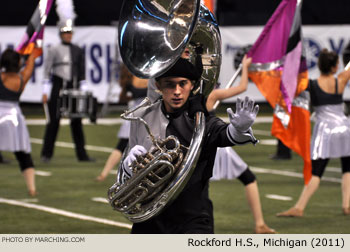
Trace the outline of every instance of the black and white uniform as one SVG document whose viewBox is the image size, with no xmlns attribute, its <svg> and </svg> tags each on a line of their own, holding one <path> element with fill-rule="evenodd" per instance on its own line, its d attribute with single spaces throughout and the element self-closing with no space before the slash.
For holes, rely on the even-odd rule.
<svg viewBox="0 0 350 252">
<path fill-rule="evenodd" d="M 324 92 L 320 87 L 317 80 L 310 80 L 309 83 L 308 89 L 310 93 L 311 101 L 315 111 L 315 122 L 313 130 L 311 148 L 312 174 L 321 177 L 330 158 L 341 158 L 343 172 L 350 172 L 350 119 L 344 115 L 342 94 L 338 94 L 337 78 L 336 80 L 335 88 L 337 93 L 333 94 Z"/>
<path fill-rule="evenodd" d="M 213 171 L 213 174 L 211 178 L 212 181 L 224 179 L 232 179 L 239 178 L 241 182 L 245 185 L 255 181 L 255 177 L 249 169 L 249 167 L 231 147 L 226 147 L 224 148 L 218 148 L 216 154 Z M 147 98 L 148 96 L 153 103 L 159 99 L 162 96 L 155 91 L 157 88 L 155 83 L 155 79 L 150 79 L 148 83 Z"/>
<path fill-rule="evenodd" d="M 85 72 L 85 60 L 84 51 L 76 45 L 69 43 L 62 43 L 50 48 L 45 59 L 44 76 L 44 94 L 48 91 L 48 87 L 52 81 L 51 95 L 48 103 L 50 118 L 49 124 L 47 124 L 44 139 L 44 144 L 42 149 L 41 156 L 49 158 L 53 157 L 54 146 L 59 128 L 60 116 L 58 112 L 58 101 L 60 90 L 65 89 L 78 89 L 80 85 L 82 90 L 86 89 Z M 79 160 L 84 160 L 88 158 L 86 151 L 84 147 L 85 143 L 81 120 L 80 118 L 72 118 L 70 121 L 71 131 L 75 146 L 76 154 Z"/>
<path fill-rule="evenodd" d="M 15 92 L 6 88 L 3 83 L 0 77 L 0 151 L 7 151 L 14 152 L 19 163 L 22 171 L 30 167 L 34 167 L 30 153 L 31 153 L 31 147 L 28 130 L 25 122 L 25 118 L 23 115 L 19 105 L 19 99 L 22 91 Z M 21 79 L 21 86 L 20 90 L 22 90 L 23 82 Z"/>
<path fill-rule="evenodd" d="M 206 119 L 206 128 L 202 151 L 194 171 L 185 187 L 176 199 L 158 215 L 144 222 L 133 224 L 132 233 L 214 233 L 213 214 L 213 207 L 208 195 L 209 180 L 212 175 L 213 166 L 217 147 L 222 147 L 234 145 L 228 131 L 228 125 L 218 118 L 214 116 L 208 116 Z M 190 102 L 186 103 L 182 108 L 174 113 L 166 113 L 161 99 L 151 106 L 135 112 L 134 116 L 140 116 L 148 123 L 155 137 L 163 139 L 167 136 L 172 135 L 176 136 L 179 140 L 181 144 L 188 147 L 191 141 L 194 125 L 194 120 L 188 116 L 188 111 L 191 106 Z M 142 145 L 148 150 L 152 145 L 144 125 L 137 121 L 132 121 L 130 130 L 129 147 L 130 149 L 136 145 Z M 121 168 L 125 174 L 131 171 L 130 170 L 122 164 Z"/>
</svg>

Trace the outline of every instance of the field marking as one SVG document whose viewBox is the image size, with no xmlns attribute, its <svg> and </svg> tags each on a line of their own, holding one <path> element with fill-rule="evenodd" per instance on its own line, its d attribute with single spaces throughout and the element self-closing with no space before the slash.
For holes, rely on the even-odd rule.
<svg viewBox="0 0 350 252">
<path fill-rule="evenodd" d="M 2 198 L 0 198 L 0 203 L 17 206 L 24 207 L 54 214 L 72 218 L 88 221 L 94 222 L 102 224 L 110 225 L 124 228 L 131 229 L 131 225 L 126 223 L 118 222 L 106 219 L 90 216 L 82 214 L 75 213 L 68 211 L 46 206 L 28 203 L 20 201 Z"/>
<path fill-rule="evenodd" d="M 35 175 L 40 176 L 42 176 L 47 177 L 52 175 L 52 173 L 50 172 L 38 170 L 35 170 Z"/>
<path fill-rule="evenodd" d="M 258 173 L 268 173 L 278 175 L 288 176 L 292 177 L 303 178 L 303 174 L 301 173 L 294 172 L 288 171 L 283 171 L 274 169 L 270 169 L 257 167 L 251 167 L 253 171 L 257 172 Z M 89 150 L 103 152 L 110 153 L 114 150 L 113 148 L 103 147 L 98 146 L 86 145 L 86 149 Z M 75 148 L 73 143 L 63 142 L 57 141 L 55 146 L 70 148 Z M 323 176 L 322 179 L 324 181 L 339 183 L 341 183 L 341 179 Z M 34 138 L 29 138 L 32 143 L 42 144 L 42 139 Z M 335 168 L 333 167 L 329 170 L 334 171 L 338 171 L 339 168 Z M 269 143 L 269 141 L 266 142 Z"/>
<path fill-rule="evenodd" d="M 260 139 L 258 144 L 267 145 L 273 145 L 271 146 L 277 145 L 278 141 L 277 143 L 277 139 L 262 139 L 261 141 Z"/>
<path fill-rule="evenodd" d="M 105 147 L 89 145 L 85 145 L 85 149 L 88 150 L 101 152 L 110 153 L 115 149 L 113 148 Z M 67 148 L 75 148 L 75 146 L 73 143 L 57 141 L 55 142 L 55 146 Z M 32 143 L 39 144 L 43 144 L 43 140 L 38 138 L 30 138 L 30 142 Z"/>
<path fill-rule="evenodd" d="M 341 168 L 337 167 L 326 167 L 326 171 L 331 172 L 341 173 L 342 172 Z"/>
<path fill-rule="evenodd" d="M 26 199 L 21 199 L 18 201 L 30 203 L 36 203 L 40 201 L 36 198 L 28 198 Z"/>
<path fill-rule="evenodd" d="M 253 129 L 253 133 L 257 135 L 270 136 L 271 136 L 271 132 L 266 130 L 263 130 Z"/>
<path fill-rule="evenodd" d="M 115 125 L 122 124 L 122 123 L 124 120 L 120 118 L 98 118 L 97 120 L 97 124 L 104 125 Z M 46 120 L 44 119 L 26 119 L 26 124 L 28 125 L 35 126 L 39 126 L 46 125 Z M 70 120 L 66 118 L 64 118 L 60 120 L 60 125 L 65 126 L 69 125 L 70 124 Z M 91 123 L 89 119 L 85 118 L 81 121 L 85 125 L 96 125 L 93 123 Z"/>
<path fill-rule="evenodd" d="M 109 204 L 108 200 L 106 198 L 98 197 L 94 197 L 90 200 L 97 202 L 105 203 Z"/>
<path fill-rule="evenodd" d="M 124 123 L 124 119 L 118 118 L 98 118 L 97 121 L 97 125 L 116 125 Z M 29 125 L 35 126 L 46 125 L 46 120 L 44 119 L 26 119 L 26 124 Z M 273 119 L 273 117 L 269 116 L 260 116 L 255 119 L 255 123 L 272 123 Z M 60 121 L 60 125 L 64 125 L 65 126 L 70 124 L 70 120 L 66 118 L 62 118 Z M 85 118 L 81 120 L 84 125 L 94 125 L 96 124 L 89 122 L 91 121 L 87 118 Z M 228 122 L 229 122 L 229 118 L 227 117 L 220 117 L 223 121 Z"/>
<path fill-rule="evenodd" d="M 291 201 L 293 198 L 292 197 L 279 195 L 273 194 L 266 194 L 265 197 L 271 199 L 279 200 L 284 201 Z"/>
<path fill-rule="evenodd" d="M 274 169 L 270 169 L 257 167 L 250 167 L 252 171 L 253 171 L 257 173 L 264 173 L 278 175 L 293 177 L 299 178 L 303 178 L 303 174 L 301 173 L 294 172 L 288 171 L 283 171 Z M 320 180 L 330 182 L 341 183 L 341 179 L 338 178 L 326 177 L 325 176 Z"/>
</svg>

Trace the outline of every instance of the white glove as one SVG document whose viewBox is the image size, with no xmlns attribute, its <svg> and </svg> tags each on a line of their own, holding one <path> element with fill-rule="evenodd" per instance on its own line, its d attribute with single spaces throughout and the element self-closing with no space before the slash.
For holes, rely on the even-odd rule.
<svg viewBox="0 0 350 252">
<path fill-rule="evenodd" d="M 130 175 L 130 176 L 132 175 L 132 171 L 130 167 L 131 163 L 137 159 L 137 156 L 143 155 L 143 154 L 147 153 L 147 151 L 143 146 L 139 145 L 135 145 L 129 152 L 128 156 L 124 159 L 123 163 L 123 167 L 124 171 Z"/>
<path fill-rule="evenodd" d="M 47 95 L 48 96 L 51 90 L 52 86 L 52 84 L 50 80 L 48 79 L 44 79 L 42 83 L 43 90 L 42 88 L 43 95 Z"/>
<path fill-rule="evenodd" d="M 259 110 L 259 106 L 257 105 L 254 106 L 254 101 L 248 97 L 245 97 L 245 100 L 243 101 L 239 98 L 237 98 L 236 107 L 236 113 L 233 113 L 232 109 L 228 107 L 227 111 L 230 121 L 227 132 L 230 139 L 234 144 L 243 144 L 251 142 L 255 145 L 258 141 L 254 136 L 251 127 L 253 124 Z"/>
<path fill-rule="evenodd" d="M 81 80 L 79 83 L 79 89 L 82 91 L 88 91 L 88 84 L 86 80 Z"/>
</svg>

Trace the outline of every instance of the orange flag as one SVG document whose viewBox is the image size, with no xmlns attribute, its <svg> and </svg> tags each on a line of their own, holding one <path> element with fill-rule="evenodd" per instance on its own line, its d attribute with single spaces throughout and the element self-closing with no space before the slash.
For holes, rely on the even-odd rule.
<svg viewBox="0 0 350 252">
<path fill-rule="evenodd" d="M 250 70 L 249 77 L 253 81 L 269 103 L 274 109 L 274 115 L 271 133 L 283 142 L 288 147 L 300 155 L 304 161 L 304 181 L 306 185 L 311 178 L 310 138 L 311 137 L 310 114 L 308 108 L 308 100 L 303 91 L 307 88 L 308 82 L 308 76 L 302 41 L 301 24 L 301 1 L 293 0 L 283 0 L 271 17 L 257 40 L 248 53 L 248 57 L 252 57 L 252 63 Z"/>
<path fill-rule="evenodd" d="M 213 13 L 215 13 L 216 4 L 216 0 L 204 0 L 204 3 L 207 8 Z"/>
</svg>

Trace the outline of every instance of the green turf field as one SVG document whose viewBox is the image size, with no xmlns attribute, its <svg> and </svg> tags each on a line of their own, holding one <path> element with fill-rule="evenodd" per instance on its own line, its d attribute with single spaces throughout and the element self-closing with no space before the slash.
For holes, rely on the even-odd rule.
<svg viewBox="0 0 350 252">
<path fill-rule="evenodd" d="M 129 228 L 121 227 L 78 218 L 73 218 L 41 210 L 54 208 L 56 212 L 65 211 L 86 216 L 130 224 L 124 216 L 114 210 L 106 203 L 92 201 L 92 198 L 106 198 L 108 188 L 113 184 L 115 175 L 111 175 L 103 182 L 98 182 L 94 180 L 103 167 L 109 153 L 101 151 L 89 151 L 89 155 L 97 159 L 97 163 L 81 163 L 76 160 L 74 149 L 65 147 L 56 147 L 54 157 L 49 164 L 40 163 L 40 156 L 41 144 L 36 140 L 32 145 L 32 153 L 37 171 L 51 172 L 51 176 L 36 176 L 38 196 L 31 199 L 27 196 L 26 188 L 17 163 L 12 153 L 3 152 L 3 156 L 12 162 L 6 165 L 0 165 L 0 233 L 4 234 L 9 233 L 15 234 L 28 233 L 74 233 L 99 234 L 112 233 L 116 234 L 129 233 Z M 267 224 L 282 234 L 291 233 L 299 234 L 306 233 L 350 233 L 349 216 L 343 216 L 341 209 L 341 190 L 339 181 L 331 182 L 323 181 L 320 188 L 311 200 L 303 218 L 275 218 L 276 213 L 285 210 L 294 204 L 303 186 L 303 182 L 301 178 L 282 175 L 274 175 L 266 169 L 264 173 L 255 172 L 258 180 L 264 215 Z M 211 182 L 210 189 L 210 196 L 214 203 L 215 233 L 229 233 L 248 234 L 253 233 L 254 224 L 253 219 L 245 198 L 244 188 L 240 182 L 236 181 L 219 181 Z M 303 164 L 301 158 L 294 153 L 291 161 L 274 161 L 269 159 L 269 155 L 274 153 L 276 146 L 259 144 L 255 146 L 249 145 L 235 147 L 236 152 L 253 168 L 261 168 L 302 173 Z M 114 148 L 117 141 L 116 134 L 120 125 L 97 125 L 84 125 L 86 144 L 94 146 Z M 42 139 L 44 132 L 44 125 L 29 125 L 30 136 L 34 139 Z M 62 126 L 57 141 L 72 143 L 69 126 Z M 253 129 L 268 133 L 270 129 L 271 123 L 256 123 Z M 340 179 L 342 174 L 336 169 L 327 169 L 325 177 Z M 292 201 L 284 201 L 268 198 L 269 194 L 292 197 Z M 330 161 L 329 167 L 340 167 L 339 160 Z M 270 136 L 256 134 L 257 139 L 274 139 Z M 40 205 L 40 210 L 34 207 Z M 22 204 L 29 204 L 25 208 Z"/>
</svg>

